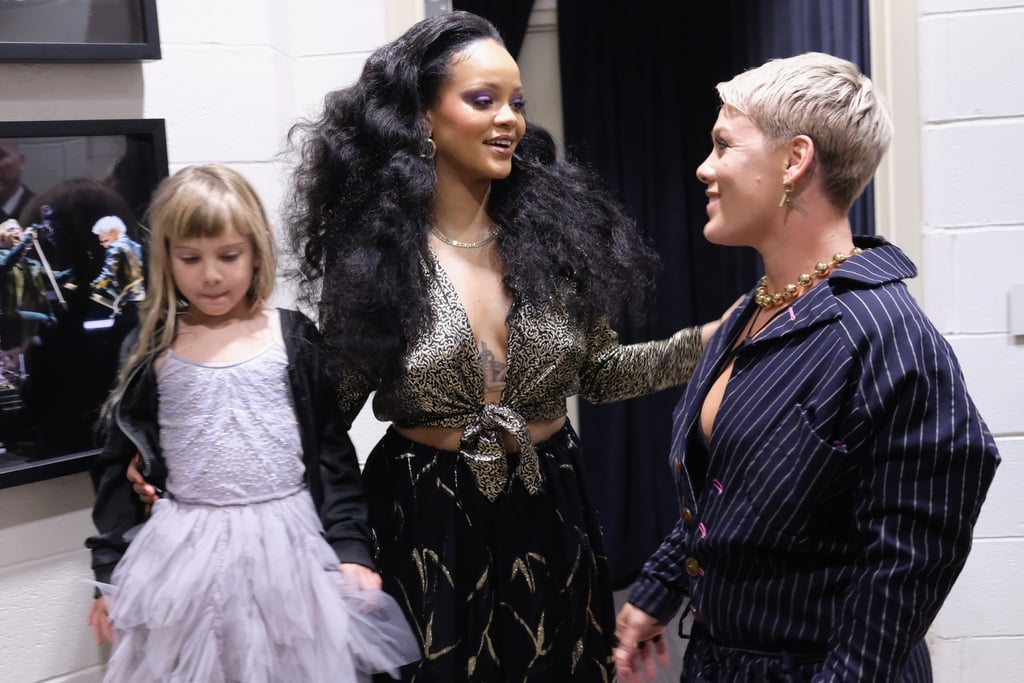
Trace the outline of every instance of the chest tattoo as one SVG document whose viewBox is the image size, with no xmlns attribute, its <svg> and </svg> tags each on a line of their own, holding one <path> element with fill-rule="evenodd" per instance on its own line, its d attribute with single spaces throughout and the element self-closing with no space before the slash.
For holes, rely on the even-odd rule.
<svg viewBox="0 0 1024 683">
<path fill-rule="evenodd" d="M 485 342 L 481 342 L 479 357 L 483 372 L 485 392 L 501 391 L 504 387 L 506 378 L 507 364 L 498 360 L 493 352 L 490 350 Z"/>
</svg>

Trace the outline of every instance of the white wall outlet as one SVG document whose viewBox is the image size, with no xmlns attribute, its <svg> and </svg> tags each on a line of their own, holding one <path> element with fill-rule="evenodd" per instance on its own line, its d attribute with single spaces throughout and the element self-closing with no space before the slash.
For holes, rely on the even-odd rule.
<svg viewBox="0 0 1024 683">
<path fill-rule="evenodd" d="M 1009 296 L 1009 318 L 1010 334 L 1017 336 L 1024 335 L 1024 284 L 1011 285 Z"/>
</svg>

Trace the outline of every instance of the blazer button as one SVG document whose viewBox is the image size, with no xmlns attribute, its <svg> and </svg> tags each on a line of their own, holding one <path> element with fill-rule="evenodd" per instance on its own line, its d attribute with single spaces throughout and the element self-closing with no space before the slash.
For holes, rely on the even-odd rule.
<svg viewBox="0 0 1024 683">
<path fill-rule="evenodd" d="M 685 567 L 686 571 L 689 576 L 694 577 L 698 576 L 701 570 L 700 564 L 697 559 L 693 557 L 688 557 L 685 561 Z"/>
<path fill-rule="evenodd" d="M 675 458 L 675 470 L 676 474 L 681 476 L 683 471 L 683 464 L 680 458 Z"/>
<path fill-rule="evenodd" d="M 699 622 L 701 618 L 699 612 L 697 608 L 691 604 L 689 608 L 690 613 L 692 617 L 695 622 Z"/>
<path fill-rule="evenodd" d="M 693 529 L 695 520 L 692 512 L 688 507 L 684 507 L 681 511 L 682 519 L 684 524 L 686 528 Z"/>
</svg>

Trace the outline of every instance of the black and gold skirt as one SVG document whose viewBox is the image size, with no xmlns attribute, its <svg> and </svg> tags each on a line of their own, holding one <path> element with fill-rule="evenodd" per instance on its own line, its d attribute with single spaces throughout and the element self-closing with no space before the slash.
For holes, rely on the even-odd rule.
<svg viewBox="0 0 1024 683">
<path fill-rule="evenodd" d="M 537 446 L 542 476 L 541 492 L 530 495 L 518 477 L 510 477 L 506 489 L 491 503 L 479 490 L 464 454 L 426 447 L 389 431 L 370 455 L 364 471 L 376 556 L 386 589 L 403 607 L 423 647 L 423 660 L 403 668 L 403 681 L 422 683 L 484 682 L 509 681 L 536 683 L 600 682 L 612 680 L 611 643 L 614 626 L 614 609 L 600 527 L 586 491 L 577 435 L 568 424 L 557 434 Z M 517 455 L 508 455 L 509 472 L 515 471 Z"/>
</svg>

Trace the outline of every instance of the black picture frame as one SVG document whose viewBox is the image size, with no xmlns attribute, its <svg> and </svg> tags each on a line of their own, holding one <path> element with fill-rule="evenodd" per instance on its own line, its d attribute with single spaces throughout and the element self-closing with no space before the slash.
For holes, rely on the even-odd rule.
<svg viewBox="0 0 1024 683">
<path fill-rule="evenodd" d="M 86 304 L 101 312 L 85 315 L 112 320 L 107 328 L 92 331 L 91 323 L 75 318 L 68 324 L 67 303 L 61 303 L 63 315 L 57 314 L 53 291 L 46 291 L 51 314 L 33 336 L 19 332 L 18 363 L 11 362 L 7 344 L 0 345 L 0 354 L 6 362 L 0 368 L 0 489 L 85 471 L 98 453 L 98 442 L 90 431 L 114 376 L 120 343 L 129 328 L 134 327 L 134 318 L 93 303 Z M 70 183 L 97 183 L 114 192 L 128 212 L 124 222 L 129 233 L 145 248 L 145 230 L 141 225 L 154 188 L 169 174 L 164 119 L 106 119 L 51 121 L 0 121 L 0 156 L 13 138 L 17 143 L 16 152 L 23 157 L 22 184 L 33 191 L 36 201 L 23 206 L 20 217 L 49 214 L 50 209 L 38 207 Z M 33 248 L 42 254 L 33 261 L 38 289 L 49 288 L 49 278 L 39 274 L 38 261 L 46 260 L 49 270 L 66 276 L 74 267 L 62 271 L 68 261 L 62 254 L 81 253 L 81 246 L 67 249 L 69 227 L 62 234 L 60 224 L 50 229 L 49 243 L 37 242 Z M 89 228 L 97 219 L 89 215 L 83 228 L 74 227 L 74 234 L 96 239 L 91 260 L 97 270 L 106 263 L 107 250 Z M 61 324 L 75 331 L 87 344 L 46 341 L 61 333 Z M 22 307 L 3 304 L 11 296 L 0 291 L 0 325 L 4 310 Z M 79 355 L 68 371 L 63 369 L 67 349 Z M 55 284 L 69 297 L 59 274 Z M 27 262 L 36 253 L 26 249 L 22 260 Z M 0 268 L 0 290 L 5 286 L 4 274 Z M 83 277 L 86 292 L 92 283 Z M 0 246 L 0 263 L 6 253 Z M 5 340 L 0 326 L 0 344 Z"/>
<path fill-rule="evenodd" d="M 156 5 L 156 0 L 123 0 L 128 11 L 125 19 L 132 34 L 131 39 L 116 41 L 108 36 L 77 42 L 68 41 L 64 35 L 54 35 L 52 40 L 46 40 L 46 35 L 35 36 L 23 42 L 10 36 L 5 36 L 0 28 L 0 61 L 43 62 L 156 60 L 161 58 L 161 52 Z M 3 4 L 15 0 L 0 0 L 0 12 Z M 61 12 L 61 8 L 54 8 L 52 12 Z M 67 12 L 62 12 L 61 19 L 67 16 Z M 81 4 L 88 0 L 74 0 Z M 39 24 L 48 23 L 40 19 Z"/>
</svg>

